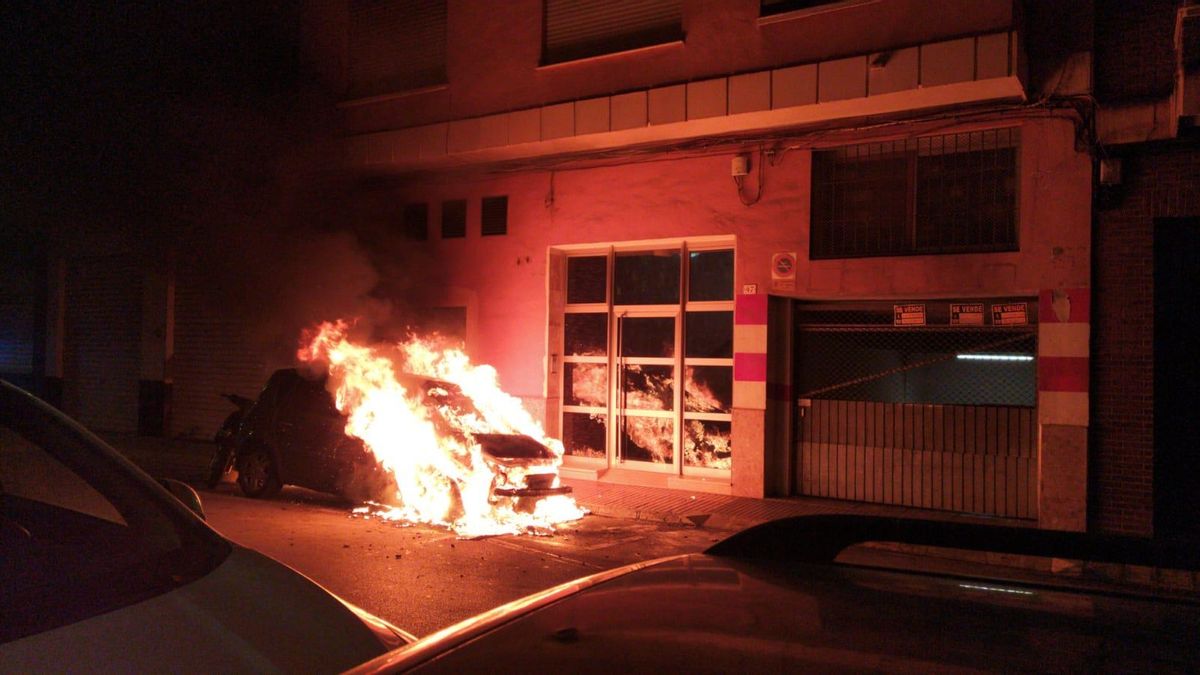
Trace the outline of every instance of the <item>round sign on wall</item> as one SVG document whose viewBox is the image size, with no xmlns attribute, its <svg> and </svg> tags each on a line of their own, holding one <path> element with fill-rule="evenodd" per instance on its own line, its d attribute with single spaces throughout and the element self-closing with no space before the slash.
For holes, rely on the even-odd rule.
<svg viewBox="0 0 1200 675">
<path fill-rule="evenodd" d="M 786 252 L 773 254 L 772 265 L 772 279 L 777 280 L 781 280 L 794 279 L 796 267 L 796 253 L 792 252 Z"/>
</svg>

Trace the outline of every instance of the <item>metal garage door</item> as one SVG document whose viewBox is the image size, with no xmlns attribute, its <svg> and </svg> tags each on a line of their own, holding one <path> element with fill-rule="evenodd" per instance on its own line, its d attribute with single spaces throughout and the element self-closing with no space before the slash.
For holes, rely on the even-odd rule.
<svg viewBox="0 0 1200 675">
<path fill-rule="evenodd" d="M 921 307 L 920 325 L 896 325 L 900 317 L 892 303 L 798 304 L 796 342 L 798 424 L 795 484 L 804 495 L 1018 518 L 1036 518 L 1037 425 L 1036 420 L 1036 334 L 1029 322 L 1035 319 L 1032 300 L 1013 301 L 905 303 Z M 983 306 L 986 318 L 981 325 L 951 324 L 951 304 Z M 997 314 L 993 324 L 990 307 L 1016 307 L 1025 304 L 1027 312 L 1022 322 Z"/>
<path fill-rule="evenodd" d="M 66 304 L 64 334 L 64 409 L 87 427 L 100 431 L 132 433 L 137 429 L 141 307 L 141 274 L 131 256 L 113 255 L 69 260 L 65 294 Z"/>
</svg>

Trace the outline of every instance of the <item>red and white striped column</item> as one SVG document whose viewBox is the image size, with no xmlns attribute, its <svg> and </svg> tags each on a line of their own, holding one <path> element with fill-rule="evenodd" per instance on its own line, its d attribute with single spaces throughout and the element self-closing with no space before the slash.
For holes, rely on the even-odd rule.
<svg viewBox="0 0 1200 675">
<path fill-rule="evenodd" d="M 733 404 L 735 408 L 766 410 L 768 296 L 764 294 L 737 295 L 735 303 L 733 388 Z"/>
<path fill-rule="evenodd" d="M 1046 289 L 1041 291 L 1039 303 L 1038 356 L 1039 419 L 1044 424 L 1060 424 L 1086 427 L 1088 423 L 1090 308 L 1090 290 L 1085 288 L 1068 289 Z"/>
<path fill-rule="evenodd" d="M 1085 532 L 1087 524 L 1087 428 L 1089 420 L 1089 387 L 1090 289 L 1086 288 L 1042 289 L 1039 300 L 1038 359 L 1039 474 L 1038 486 L 1039 528 Z"/>
</svg>

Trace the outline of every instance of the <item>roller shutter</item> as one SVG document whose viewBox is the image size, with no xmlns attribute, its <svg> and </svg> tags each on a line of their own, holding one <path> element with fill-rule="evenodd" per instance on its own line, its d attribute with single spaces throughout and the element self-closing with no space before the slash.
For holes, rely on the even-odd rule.
<svg viewBox="0 0 1200 675">
<path fill-rule="evenodd" d="M 141 274 L 132 257 L 125 254 L 74 259 L 68 262 L 64 335 L 64 409 L 91 430 L 133 434 L 137 429 L 141 307 Z"/>
</svg>

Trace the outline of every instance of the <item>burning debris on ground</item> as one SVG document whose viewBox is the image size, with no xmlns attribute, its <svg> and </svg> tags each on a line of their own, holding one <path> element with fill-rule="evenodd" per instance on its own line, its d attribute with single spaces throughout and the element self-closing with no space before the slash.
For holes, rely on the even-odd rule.
<svg viewBox="0 0 1200 675">
<path fill-rule="evenodd" d="M 371 345 L 350 339 L 348 322 L 324 322 L 307 334 L 298 355 L 300 361 L 324 368 L 338 410 L 346 417 L 345 434 L 361 441 L 395 483 L 394 504 L 370 504 L 355 511 L 386 520 L 429 523 L 447 526 L 462 536 L 553 532 L 554 525 L 579 519 L 584 515 L 556 474 L 563 454 L 562 442 L 549 437 L 516 398 L 501 391 L 494 368 L 472 364 L 462 349 L 444 348 L 415 336 L 394 345 Z"/>
</svg>

